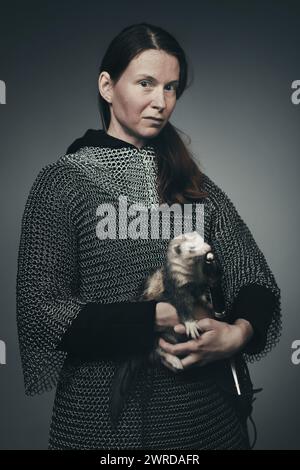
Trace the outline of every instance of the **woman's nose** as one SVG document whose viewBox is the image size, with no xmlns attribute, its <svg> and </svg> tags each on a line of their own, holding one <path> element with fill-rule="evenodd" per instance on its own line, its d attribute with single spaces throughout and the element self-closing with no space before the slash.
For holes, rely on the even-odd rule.
<svg viewBox="0 0 300 470">
<path fill-rule="evenodd" d="M 166 107 L 166 103 L 165 99 L 164 92 L 163 90 L 157 89 L 154 94 L 152 105 L 157 108 L 163 109 Z"/>
</svg>

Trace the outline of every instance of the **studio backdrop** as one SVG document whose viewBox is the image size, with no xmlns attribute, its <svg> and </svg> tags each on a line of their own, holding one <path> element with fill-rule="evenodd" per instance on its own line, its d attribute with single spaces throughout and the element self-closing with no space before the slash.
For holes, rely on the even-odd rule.
<svg viewBox="0 0 300 470">
<path fill-rule="evenodd" d="M 299 227 L 300 71 L 300 2 L 280 1 L 155 1 L 105 2 L 101 0 L 12 1 L 0 0 L 0 59 L 1 247 L 0 386 L 0 449 L 46 449 L 55 390 L 32 397 L 25 395 L 16 322 L 16 274 L 22 215 L 29 191 L 39 171 L 65 153 L 69 145 L 89 128 L 102 128 L 98 107 L 98 71 L 101 59 L 111 39 L 126 26 L 144 21 L 164 28 L 176 37 L 187 53 L 190 71 L 190 85 L 176 105 L 170 122 L 190 137 L 190 148 L 203 169 L 231 198 L 252 232 L 274 274 L 282 295 L 282 335 L 278 344 L 265 358 L 249 365 L 254 388 L 264 388 L 255 401 L 253 415 L 258 433 L 255 449 L 300 449 L 300 334 L 298 252 Z"/>
</svg>

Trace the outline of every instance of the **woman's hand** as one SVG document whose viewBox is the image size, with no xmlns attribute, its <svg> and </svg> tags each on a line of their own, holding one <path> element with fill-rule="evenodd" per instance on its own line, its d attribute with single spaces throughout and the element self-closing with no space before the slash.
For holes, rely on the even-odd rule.
<svg viewBox="0 0 300 470">
<path fill-rule="evenodd" d="M 200 337 L 194 340 L 187 340 L 185 343 L 173 344 L 167 342 L 161 337 L 159 341 L 159 346 L 166 352 L 180 358 L 184 370 L 194 365 L 201 366 L 205 365 L 213 361 L 230 357 L 242 348 L 251 338 L 253 334 L 253 329 L 251 325 L 247 320 L 241 319 L 236 320 L 233 325 L 213 319 L 205 318 L 198 321 L 197 323 L 201 331 Z M 185 325 L 179 324 L 173 328 L 178 333 L 185 334 Z M 177 372 L 182 369 L 176 369 L 168 362 L 162 358 L 162 363 L 175 372 Z"/>
<path fill-rule="evenodd" d="M 156 305 L 156 314 L 155 318 L 156 322 L 155 328 L 157 332 L 162 331 L 168 327 L 173 327 L 178 324 L 179 326 L 180 320 L 175 307 L 169 303 L 165 302 L 158 302 Z"/>
</svg>

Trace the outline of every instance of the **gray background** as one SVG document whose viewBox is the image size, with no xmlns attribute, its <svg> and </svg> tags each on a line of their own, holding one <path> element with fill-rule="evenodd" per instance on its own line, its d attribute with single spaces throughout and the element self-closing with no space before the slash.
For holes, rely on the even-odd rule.
<svg viewBox="0 0 300 470">
<path fill-rule="evenodd" d="M 0 105 L 1 176 L 1 303 L 0 338 L 7 344 L 7 364 L 0 366 L 0 449 L 46 449 L 54 393 L 33 397 L 25 397 L 18 345 L 15 315 L 15 282 L 21 217 L 29 190 L 38 172 L 44 165 L 57 159 L 74 139 L 84 133 L 87 128 L 99 128 L 101 124 L 97 108 L 97 71 L 103 55 L 111 39 L 124 27 L 133 23 L 145 21 L 162 26 L 175 35 L 185 50 L 193 70 L 194 82 L 177 103 L 171 122 L 191 136 L 193 150 L 204 171 L 220 185 L 232 199 L 265 255 L 282 291 L 283 335 L 279 344 L 266 358 L 250 366 L 254 386 L 265 388 L 255 403 L 254 418 L 258 428 L 257 449 L 300 449 L 300 403 L 298 397 L 300 382 L 300 366 L 291 364 L 291 342 L 300 338 L 298 300 L 299 158 L 300 140 L 299 125 L 300 107 L 291 103 L 291 82 L 300 78 L 299 60 L 300 26 L 299 2 L 180 1 L 122 2 L 86 1 L 1 1 L 0 77 L 7 85 L 7 105 Z"/>
</svg>

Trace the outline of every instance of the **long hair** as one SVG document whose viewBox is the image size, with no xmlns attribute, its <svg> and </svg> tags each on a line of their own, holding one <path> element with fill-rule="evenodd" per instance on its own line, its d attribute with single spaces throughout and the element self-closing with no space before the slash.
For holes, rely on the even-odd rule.
<svg viewBox="0 0 300 470">
<path fill-rule="evenodd" d="M 151 139 L 151 143 L 156 148 L 158 156 L 158 187 L 160 200 L 169 204 L 191 202 L 208 196 L 208 193 L 201 189 L 202 173 L 196 162 L 180 136 L 177 129 L 169 121 L 157 136 Z M 114 82 L 118 80 L 129 64 L 137 55 L 146 50 L 152 49 L 161 50 L 177 58 L 180 66 L 179 85 L 176 92 L 176 100 L 180 97 L 187 87 L 188 67 L 185 53 L 177 41 L 171 34 L 159 27 L 146 23 L 138 23 L 125 28 L 112 40 L 103 58 L 99 71 L 99 76 L 102 71 L 107 71 Z M 103 127 L 106 132 L 110 123 L 110 112 L 109 105 L 99 92 L 98 96 L 100 113 Z"/>
</svg>

